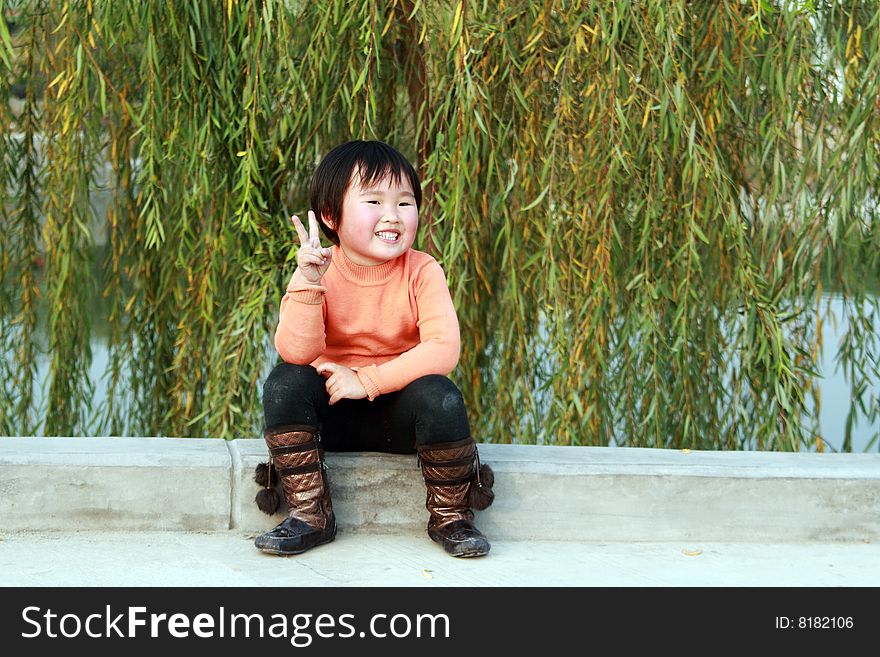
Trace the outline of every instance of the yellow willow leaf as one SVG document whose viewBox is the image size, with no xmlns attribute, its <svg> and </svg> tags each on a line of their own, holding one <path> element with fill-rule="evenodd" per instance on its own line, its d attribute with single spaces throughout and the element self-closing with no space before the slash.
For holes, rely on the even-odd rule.
<svg viewBox="0 0 880 657">
<path fill-rule="evenodd" d="M 11 62 L 8 56 L 8 53 L 12 53 L 13 49 L 10 35 L 5 20 L 0 20 L 0 56 L 7 67 L 11 66 Z"/>
<path fill-rule="evenodd" d="M 651 105 L 646 105 L 644 114 L 641 126 L 643 129 L 647 124 L 648 120 L 651 109 Z"/>
<path fill-rule="evenodd" d="M 562 54 L 554 67 L 553 71 L 554 77 L 559 74 L 558 73 L 558 72 L 566 58 L 565 54 Z"/>
<path fill-rule="evenodd" d="M 457 5 L 454 16 L 453 22 L 450 33 L 449 43 L 452 44 L 455 40 L 463 8 L 462 5 L 463 0 L 460 0 Z"/>
<path fill-rule="evenodd" d="M 587 52 L 586 43 L 582 32 L 576 31 L 575 38 L 576 50 L 582 52 Z"/>
<path fill-rule="evenodd" d="M 702 550 L 700 549 L 690 549 L 686 548 L 682 550 L 682 551 L 685 556 L 698 556 L 702 554 Z"/>
<path fill-rule="evenodd" d="M 537 33 L 533 36 L 523 48 L 523 51 L 526 52 L 532 49 L 544 35 L 543 29 L 539 29 Z"/>
<path fill-rule="evenodd" d="M 389 12 L 388 18 L 384 27 L 381 33 L 382 38 L 386 35 L 394 21 L 395 15 L 393 12 Z"/>
<path fill-rule="evenodd" d="M 48 88 L 51 88 L 55 86 L 65 75 L 65 71 L 63 70 L 49 83 Z"/>
</svg>

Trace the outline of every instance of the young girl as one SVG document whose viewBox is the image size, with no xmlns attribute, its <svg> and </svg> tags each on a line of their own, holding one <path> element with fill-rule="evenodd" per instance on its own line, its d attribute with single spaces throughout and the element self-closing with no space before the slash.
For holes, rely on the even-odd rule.
<svg viewBox="0 0 880 657">
<path fill-rule="evenodd" d="M 311 183 L 308 233 L 297 216 L 292 217 L 301 245 L 297 255 L 297 266 L 283 298 L 274 343 L 284 362 L 274 368 L 264 385 L 265 438 L 270 452 L 270 463 L 257 468 L 256 481 L 266 487 L 256 496 L 259 508 L 272 515 L 280 504 L 273 485 L 279 476 L 290 515 L 272 530 L 256 538 L 255 546 L 272 554 L 297 554 L 334 539 L 336 527 L 322 451 L 378 451 L 417 454 L 427 489 L 428 535 L 454 557 L 485 556 L 491 545 L 473 523 L 472 508 L 485 508 L 493 501 L 491 468 L 480 466 L 461 393 L 446 376 L 456 367 L 460 351 L 459 325 L 442 267 L 428 254 L 412 249 L 417 231 L 421 189 L 416 169 L 397 150 L 379 141 L 351 141 L 332 150 L 317 167 Z M 334 246 L 321 247 L 318 225 Z"/>
</svg>

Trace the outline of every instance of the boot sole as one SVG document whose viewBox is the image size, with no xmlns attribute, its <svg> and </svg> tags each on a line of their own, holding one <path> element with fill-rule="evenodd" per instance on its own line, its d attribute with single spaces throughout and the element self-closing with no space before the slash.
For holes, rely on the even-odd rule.
<svg viewBox="0 0 880 657">
<path fill-rule="evenodd" d="M 451 556 L 459 558 L 473 558 L 485 556 L 488 554 L 488 551 L 483 552 L 481 551 L 474 552 L 468 552 L 457 554 L 452 554 Z"/>
<path fill-rule="evenodd" d="M 468 550 L 458 553 L 454 553 L 447 550 L 443 545 L 442 540 L 435 539 L 434 537 L 429 535 L 432 541 L 441 546 L 446 554 L 458 558 L 472 558 L 484 556 L 489 553 L 491 546 L 488 547 L 485 551 L 481 550 Z"/>
<path fill-rule="evenodd" d="M 292 556 L 301 554 L 321 545 L 327 544 L 334 541 L 337 530 L 338 529 L 334 526 L 333 532 L 331 534 L 328 538 L 321 540 L 310 546 L 293 550 L 285 550 L 269 547 L 257 547 L 262 552 L 277 556 Z"/>
</svg>

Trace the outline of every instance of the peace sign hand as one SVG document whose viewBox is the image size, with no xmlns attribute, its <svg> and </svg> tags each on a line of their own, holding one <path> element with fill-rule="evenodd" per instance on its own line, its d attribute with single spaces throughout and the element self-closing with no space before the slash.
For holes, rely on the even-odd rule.
<svg viewBox="0 0 880 657">
<path fill-rule="evenodd" d="M 320 284 L 322 278 L 329 267 L 331 258 L 331 250 L 320 246 L 319 227 L 314 212 L 309 210 L 309 232 L 307 232 L 298 217 L 294 215 L 291 219 L 296 229 L 301 245 L 297 253 L 298 272 L 311 284 Z"/>
</svg>

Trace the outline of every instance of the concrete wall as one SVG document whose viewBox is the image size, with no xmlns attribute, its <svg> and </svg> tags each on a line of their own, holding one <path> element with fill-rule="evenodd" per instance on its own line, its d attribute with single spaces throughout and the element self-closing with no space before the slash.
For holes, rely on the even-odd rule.
<svg viewBox="0 0 880 657">
<path fill-rule="evenodd" d="M 477 515 L 478 526 L 491 538 L 609 541 L 705 540 L 725 541 L 877 540 L 880 536 L 880 454 L 829 454 L 746 452 L 709 452 L 622 448 L 481 445 L 481 458 L 496 471 L 496 504 Z M 94 529 L 218 531 L 233 528 L 255 533 L 268 529 L 283 518 L 283 513 L 271 518 L 259 512 L 252 501 L 258 489 L 252 478 L 254 467 L 268 456 L 263 439 L 83 438 L 0 438 L 0 530 Z M 368 453 L 327 454 L 328 470 L 336 515 L 342 532 L 421 533 L 426 522 L 425 491 L 415 457 Z"/>
</svg>

